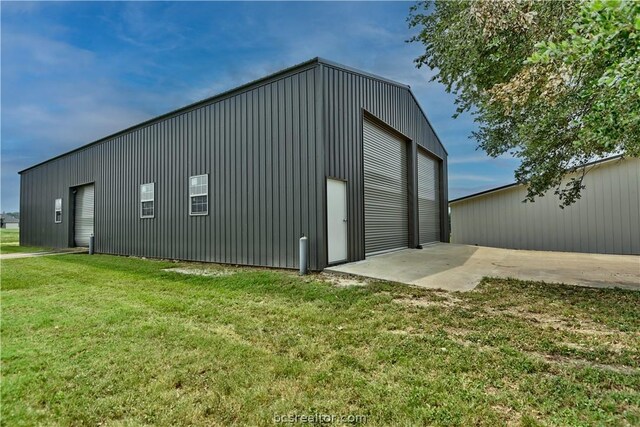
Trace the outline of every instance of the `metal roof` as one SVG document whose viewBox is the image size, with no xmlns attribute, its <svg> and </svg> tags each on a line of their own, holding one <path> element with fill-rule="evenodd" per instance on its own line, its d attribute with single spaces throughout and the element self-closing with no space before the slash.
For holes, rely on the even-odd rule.
<svg viewBox="0 0 640 427">
<path fill-rule="evenodd" d="M 0 214 L 0 219 L 1 217 L 5 224 L 6 223 L 19 223 L 19 218 L 16 218 L 15 216 L 8 214 Z"/>
<path fill-rule="evenodd" d="M 458 198 L 449 201 L 449 204 L 459 202 L 468 199 L 482 196 L 491 193 L 497 192 L 511 188 L 520 186 L 525 184 L 517 183 L 518 182 L 482 191 Z M 622 158 L 624 155 L 617 155 L 611 157 L 590 162 L 585 164 L 584 167 L 586 167 L 611 161 Z"/>
<path fill-rule="evenodd" d="M 109 135 L 38 163 L 22 170 L 17 173 L 19 174 L 49 162 L 100 143 L 105 142 L 116 137 L 140 128 L 145 127 L 160 121 L 226 98 L 247 90 L 256 86 L 264 84 L 296 71 L 322 64 L 349 72 L 361 75 L 390 84 L 400 87 L 409 91 L 428 123 L 429 122 L 426 115 L 420 106 L 411 90 L 410 86 L 367 72 L 363 71 L 328 60 L 318 57 L 306 61 L 292 66 L 215 95 L 193 103 L 145 121 Z M 442 146 L 440 138 L 436 135 Z"/>
</svg>

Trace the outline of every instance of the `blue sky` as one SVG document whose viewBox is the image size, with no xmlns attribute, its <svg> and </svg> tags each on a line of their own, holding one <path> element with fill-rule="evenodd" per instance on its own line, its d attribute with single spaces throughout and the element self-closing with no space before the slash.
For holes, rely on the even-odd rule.
<svg viewBox="0 0 640 427">
<path fill-rule="evenodd" d="M 405 22 L 411 2 L 297 3 L 160 3 L 140 2 L 108 3 L 52 3 L 2 2 L 1 57 L 1 155 L 1 209 L 9 212 L 19 208 L 19 170 L 142 121 L 297 63 L 319 56 L 411 85 L 413 90 L 449 153 L 449 191 L 452 198 L 512 182 L 516 161 L 508 158 L 492 159 L 476 149 L 476 144 L 469 136 L 475 125 L 468 114 L 453 120 L 453 96 L 446 93 L 441 85 L 429 81 L 432 71 L 414 68 L 413 59 L 421 53 L 421 46 L 404 42 L 413 34 Z"/>
</svg>

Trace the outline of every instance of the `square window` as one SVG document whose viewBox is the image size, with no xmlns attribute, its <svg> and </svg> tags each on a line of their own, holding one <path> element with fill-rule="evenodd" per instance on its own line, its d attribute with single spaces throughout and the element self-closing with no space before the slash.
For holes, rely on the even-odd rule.
<svg viewBox="0 0 640 427">
<path fill-rule="evenodd" d="M 152 201 L 146 201 L 142 202 L 142 217 L 144 218 L 153 217 L 154 215 L 154 202 Z"/>
<path fill-rule="evenodd" d="M 208 211 L 208 196 L 195 196 L 191 197 L 191 213 L 198 215 L 206 214 Z"/>
</svg>

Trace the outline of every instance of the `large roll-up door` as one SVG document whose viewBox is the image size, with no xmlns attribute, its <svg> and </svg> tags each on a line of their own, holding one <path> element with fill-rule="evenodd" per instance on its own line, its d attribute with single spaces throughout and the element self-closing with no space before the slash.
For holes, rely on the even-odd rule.
<svg viewBox="0 0 640 427">
<path fill-rule="evenodd" d="M 439 192 L 439 170 L 437 162 L 418 150 L 418 157 L 417 161 L 418 171 L 418 200 L 419 232 L 420 244 L 423 244 L 440 241 L 440 215 Z"/>
<path fill-rule="evenodd" d="M 76 191 L 75 198 L 74 223 L 74 237 L 76 246 L 87 247 L 89 246 L 89 237 L 94 231 L 94 185 L 85 185 L 87 186 L 78 187 Z"/>
<path fill-rule="evenodd" d="M 365 120 L 363 126 L 364 164 L 364 197 L 365 219 L 365 253 L 369 255 L 377 252 L 408 247 L 408 208 L 407 185 L 407 153 L 406 142 L 402 139 L 370 121 Z"/>
</svg>

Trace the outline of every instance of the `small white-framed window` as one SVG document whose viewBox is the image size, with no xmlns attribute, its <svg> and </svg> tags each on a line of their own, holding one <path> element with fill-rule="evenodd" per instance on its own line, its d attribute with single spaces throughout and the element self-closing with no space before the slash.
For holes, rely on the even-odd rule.
<svg viewBox="0 0 640 427">
<path fill-rule="evenodd" d="M 62 198 L 57 198 L 59 199 L 55 199 L 54 210 L 55 211 L 54 216 L 54 222 L 57 223 L 61 223 L 62 221 Z"/>
<path fill-rule="evenodd" d="M 154 192 L 155 188 L 155 183 L 147 183 L 140 186 L 140 218 L 154 218 L 155 208 Z"/>
<path fill-rule="evenodd" d="M 193 216 L 198 215 L 208 215 L 208 174 L 203 175 L 191 176 L 189 180 L 189 214 Z"/>
</svg>

